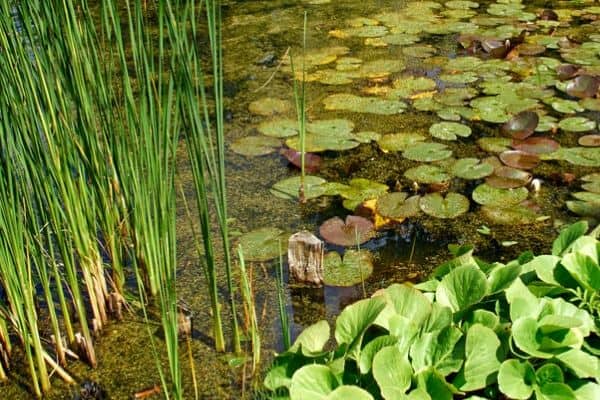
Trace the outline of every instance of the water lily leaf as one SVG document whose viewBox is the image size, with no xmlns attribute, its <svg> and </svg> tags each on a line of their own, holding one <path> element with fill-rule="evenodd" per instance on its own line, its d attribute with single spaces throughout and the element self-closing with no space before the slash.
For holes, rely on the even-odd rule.
<svg viewBox="0 0 600 400">
<path fill-rule="evenodd" d="M 581 201 L 567 201 L 566 204 L 567 208 L 574 213 L 584 217 L 591 217 L 600 218 L 600 204 L 596 203 Z"/>
<path fill-rule="evenodd" d="M 596 203 L 600 203 L 600 194 L 592 192 L 585 191 L 583 192 L 578 192 L 572 193 L 572 196 L 577 199 L 583 201 Z"/>
<path fill-rule="evenodd" d="M 395 192 L 393 193 L 385 194 L 377 199 L 377 213 L 386 218 L 399 219 L 412 217 L 417 215 L 421 212 L 419 205 L 419 196 L 413 196 L 406 198 L 407 194 L 402 192 Z"/>
<path fill-rule="evenodd" d="M 388 100 L 371 97 L 362 97 L 350 94 L 342 93 L 329 96 L 323 100 L 326 110 L 334 110 L 355 112 L 364 113 L 370 113 L 382 115 L 390 115 L 402 113 L 406 110 L 407 106 L 405 103 L 397 100 Z"/>
<path fill-rule="evenodd" d="M 411 76 L 403 78 L 394 80 L 393 85 L 394 89 L 390 92 L 389 97 L 408 98 L 416 93 L 434 91 L 437 85 L 436 82 L 432 79 L 424 77 L 416 77 Z"/>
<path fill-rule="evenodd" d="M 345 199 L 343 203 L 344 207 L 352 211 L 360 204 L 366 200 L 378 198 L 389 190 L 388 186 L 377 182 L 362 178 L 356 178 L 351 180 L 348 187 L 340 190 L 339 194 Z"/>
<path fill-rule="evenodd" d="M 536 154 L 527 153 L 519 150 L 511 150 L 500 153 L 499 157 L 501 161 L 505 164 L 510 167 L 521 169 L 532 169 L 536 167 L 539 163 L 540 159 Z"/>
<path fill-rule="evenodd" d="M 420 183 L 425 183 L 429 184 L 446 182 L 451 178 L 442 168 L 432 165 L 420 165 L 420 166 L 411 168 L 405 171 L 404 176 L 407 178 Z"/>
<path fill-rule="evenodd" d="M 500 153 L 509 150 L 513 140 L 507 138 L 491 137 L 485 137 L 484 138 L 480 138 L 477 142 L 480 148 L 485 151 L 493 153 Z"/>
<path fill-rule="evenodd" d="M 525 400 L 530 398 L 534 388 L 536 378 L 534 369 L 528 361 L 520 361 L 516 359 L 509 359 L 504 361 L 500 367 L 498 375 L 498 382 L 500 391 L 507 396 L 514 399 L 521 399 Z"/>
<path fill-rule="evenodd" d="M 451 156 L 452 152 L 446 145 L 438 143 L 421 143 L 408 147 L 403 153 L 404 157 L 410 160 L 424 162 L 428 162 L 439 161 L 447 158 Z"/>
<path fill-rule="evenodd" d="M 502 126 L 502 132 L 516 139 L 524 139 L 532 135 L 539 122 L 539 117 L 537 113 L 532 111 L 524 111 L 514 116 Z"/>
<path fill-rule="evenodd" d="M 303 65 L 307 70 L 317 66 L 324 65 L 334 62 L 340 56 L 347 54 L 350 50 L 349 48 L 341 46 L 332 47 L 309 49 L 304 52 L 295 52 L 294 60 L 294 66 L 299 66 Z M 290 57 L 288 56 L 282 59 L 284 70 L 290 71 Z"/>
<path fill-rule="evenodd" d="M 529 193 L 526 188 L 522 187 L 511 189 L 506 189 L 496 188 L 484 183 L 476 187 L 472 194 L 473 200 L 479 204 L 484 205 L 500 207 L 507 207 L 521 203 L 524 200 L 528 197 Z"/>
<path fill-rule="evenodd" d="M 330 119 L 326 120 L 319 120 L 311 122 L 306 125 L 306 131 L 317 135 L 332 136 L 340 136 L 349 137 L 348 135 L 352 132 L 354 128 L 354 124 L 352 121 L 345 119 Z"/>
<path fill-rule="evenodd" d="M 464 179 L 473 180 L 480 179 L 490 175 L 494 172 L 494 167 L 487 163 L 482 163 L 479 159 L 475 158 L 464 158 L 456 161 L 453 165 L 451 170 L 453 175 L 460 178 Z"/>
<path fill-rule="evenodd" d="M 403 61 L 398 59 L 380 59 L 366 62 L 362 65 L 358 71 L 361 77 L 368 78 L 377 78 L 389 76 L 391 73 L 395 73 L 400 71 L 404 69 L 405 65 Z"/>
<path fill-rule="evenodd" d="M 534 211 L 527 207 L 520 205 L 516 205 L 508 207 L 496 206 L 489 206 L 482 206 L 481 211 L 485 218 L 495 223 L 503 225 L 523 225 L 535 223 L 540 216 Z"/>
<path fill-rule="evenodd" d="M 512 145 L 513 148 L 527 153 L 537 154 L 550 153 L 557 150 L 561 145 L 556 141 L 547 137 L 536 136 L 534 137 L 529 137 L 524 140 L 513 140 Z"/>
<path fill-rule="evenodd" d="M 552 108 L 558 112 L 568 114 L 572 114 L 578 112 L 582 112 L 585 110 L 578 102 L 571 100 L 561 99 L 557 98 L 553 98 L 550 104 Z"/>
<path fill-rule="evenodd" d="M 343 29 L 338 29 L 329 31 L 329 36 L 342 39 L 350 37 L 360 37 L 364 38 L 373 37 L 380 37 L 385 35 L 388 31 L 387 27 L 379 25 L 363 25 L 365 26 L 354 27 Z"/>
<path fill-rule="evenodd" d="M 535 130 L 537 132 L 555 132 L 558 128 L 558 126 L 557 119 L 551 116 L 547 115 L 543 115 L 542 117 L 541 115 L 538 125 Z"/>
<path fill-rule="evenodd" d="M 324 272 L 324 283 L 329 286 L 339 286 L 346 287 L 353 286 L 365 281 L 373 272 L 372 256 L 368 251 L 364 250 L 359 251 L 353 250 L 347 250 L 344 254 L 343 260 L 339 253 L 335 252 L 330 252 L 325 255 L 323 260 Z"/>
<path fill-rule="evenodd" d="M 411 380 L 413 371 L 409 362 L 406 354 L 402 354 L 397 346 L 387 346 L 380 350 L 375 356 L 373 360 L 373 376 L 379 387 L 382 395 L 384 399 L 389 400 L 402 398 L 411 385 Z"/>
<path fill-rule="evenodd" d="M 353 135 L 348 134 L 348 137 L 324 134 L 306 134 L 305 139 L 305 151 L 310 152 L 321 152 L 329 150 L 338 151 L 343 151 L 358 147 L 361 144 L 357 141 L 355 141 Z M 285 144 L 293 150 L 300 151 L 301 145 L 299 137 L 294 137 L 286 140 Z"/>
<path fill-rule="evenodd" d="M 586 132 L 595 129 L 596 125 L 596 122 L 588 119 L 584 117 L 569 117 L 571 118 L 566 118 L 560 121 L 558 125 L 560 129 L 570 132 Z"/>
<path fill-rule="evenodd" d="M 600 134 L 590 134 L 592 135 L 587 135 L 581 136 L 578 140 L 578 144 L 582 146 L 589 147 L 599 147 L 600 145 Z"/>
<path fill-rule="evenodd" d="M 441 281 L 436 290 L 436 299 L 441 305 L 449 307 L 455 313 L 465 310 L 472 305 L 478 303 L 487 293 L 487 280 L 485 274 L 477 267 L 470 265 L 466 265 L 457 267 L 450 271 Z"/>
<path fill-rule="evenodd" d="M 546 154 L 541 154 L 540 157 L 543 160 L 550 160 L 554 159 L 559 160 L 563 160 L 575 165 L 594 167 L 600 167 L 600 148 L 594 147 L 578 147 L 566 148 L 562 147 L 554 152 Z"/>
<path fill-rule="evenodd" d="M 380 147 L 383 151 L 403 151 L 412 146 L 418 143 L 426 140 L 426 137 L 420 134 L 416 133 L 396 133 L 394 134 L 387 134 L 382 136 L 377 142 Z"/>
<path fill-rule="evenodd" d="M 444 4 L 447 8 L 456 9 L 464 9 L 462 10 L 478 8 L 479 4 L 478 3 L 473 1 L 459 0 L 452 0 L 445 3 Z"/>
<path fill-rule="evenodd" d="M 464 105 L 465 101 L 474 97 L 477 96 L 478 92 L 475 88 L 445 88 L 443 91 L 439 92 L 434 95 L 434 100 L 438 103 L 449 106 L 460 106 Z"/>
<path fill-rule="evenodd" d="M 285 199 L 298 199 L 298 196 L 301 183 L 301 179 L 300 175 L 295 177 L 287 178 L 278 182 L 272 187 L 270 191 L 274 196 Z M 325 194 L 326 188 L 325 183 L 328 182 L 324 179 L 316 176 L 306 175 L 304 182 L 304 195 L 306 199 L 310 199 L 318 197 Z"/>
<path fill-rule="evenodd" d="M 587 98 L 580 100 L 579 104 L 587 110 L 592 111 L 600 111 L 600 99 L 598 98 Z"/>
<path fill-rule="evenodd" d="M 380 140 L 382 135 L 377 132 L 371 131 L 361 131 L 353 134 L 355 140 L 361 143 L 368 143 L 372 141 L 376 141 Z"/>
<path fill-rule="evenodd" d="M 248 136 L 236 140 L 231 144 L 231 148 L 235 153 L 247 156 L 260 156 L 275 152 L 277 148 L 281 146 L 281 141 L 277 138 L 261 136 Z"/>
<path fill-rule="evenodd" d="M 431 125 L 429 132 L 435 138 L 446 140 L 455 140 L 459 137 L 467 137 L 471 135 L 471 129 L 467 126 L 459 123 L 451 122 L 442 122 Z"/>
<path fill-rule="evenodd" d="M 465 361 L 463 369 L 455 381 L 463 383 L 458 388 L 464 391 L 471 391 L 484 388 L 493 383 L 496 377 L 495 373 L 500 369 L 500 363 L 496 353 L 500 346 L 500 341 L 493 330 L 480 324 L 475 324 L 468 329 L 466 338 Z"/>
<path fill-rule="evenodd" d="M 239 239 L 239 243 L 243 250 L 244 254 L 244 258 L 248 261 L 266 261 L 277 257 L 281 254 L 285 253 L 287 246 L 287 242 L 290 235 L 282 230 L 277 228 L 262 228 L 243 234 Z"/>
<path fill-rule="evenodd" d="M 502 166 L 494 169 L 494 173 L 486 179 L 486 184 L 492 187 L 503 189 L 508 189 L 526 186 L 532 179 L 532 175 L 528 172 L 510 167 Z"/>
<path fill-rule="evenodd" d="M 384 36 L 381 38 L 384 43 L 391 45 L 397 45 L 404 46 L 413 44 L 420 41 L 420 37 L 416 34 L 400 33 L 395 33 Z"/>
<path fill-rule="evenodd" d="M 422 211 L 429 215 L 439 218 L 455 218 L 458 216 L 467 212 L 469 208 L 469 199 L 460 194 L 451 192 L 444 197 L 438 192 L 434 192 L 426 195 L 420 199 L 419 204 Z"/>
<path fill-rule="evenodd" d="M 265 97 L 254 101 L 249 104 L 249 111 L 252 113 L 257 115 L 268 116 L 279 114 L 286 114 L 292 110 L 292 105 L 288 100 L 284 100 L 276 98 L 269 97 Z"/>
<path fill-rule="evenodd" d="M 437 51 L 434 46 L 428 45 L 421 45 L 419 46 L 411 46 L 402 48 L 402 53 L 406 56 L 418 58 L 428 58 L 434 55 Z"/>
<path fill-rule="evenodd" d="M 580 75 L 571 81 L 569 81 L 566 87 L 566 92 L 571 96 L 583 99 L 584 98 L 588 98 L 595 97 L 600 87 L 600 78 L 595 76 L 587 75 Z"/>
<path fill-rule="evenodd" d="M 305 153 L 305 171 L 309 173 L 314 173 L 319 171 L 322 160 L 318 155 L 310 153 Z M 299 168 L 301 168 L 302 161 L 301 153 L 298 151 L 289 148 L 287 149 L 282 149 L 280 152 L 290 163 Z"/>
<path fill-rule="evenodd" d="M 466 72 L 458 73 L 448 73 L 440 74 L 439 77 L 440 80 L 451 84 L 466 84 L 475 82 L 480 78 L 476 73 L 469 71 Z"/>
<path fill-rule="evenodd" d="M 267 121 L 262 123 L 258 126 L 258 130 L 263 134 L 267 136 L 283 138 L 297 135 L 299 131 L 298 128 L 298 121 L 291 119 L 273 119 L 275 120 Z"/>
</svg>

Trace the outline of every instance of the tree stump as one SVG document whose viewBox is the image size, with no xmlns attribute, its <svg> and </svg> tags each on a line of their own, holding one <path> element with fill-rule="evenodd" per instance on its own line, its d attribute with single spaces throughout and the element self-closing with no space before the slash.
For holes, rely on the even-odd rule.
<svg viewBox="0 0 600 400">
<path fill-rule="evenodd" d="M 316 286 L 323 286 L 323 242 L 310 232 L 306 231 L 302 231 L 292 235 L 289 239 L 288 246 L 288 260 L 290 275 L 293 280 L 297 282 L 310 284 Z"/>
</svg>

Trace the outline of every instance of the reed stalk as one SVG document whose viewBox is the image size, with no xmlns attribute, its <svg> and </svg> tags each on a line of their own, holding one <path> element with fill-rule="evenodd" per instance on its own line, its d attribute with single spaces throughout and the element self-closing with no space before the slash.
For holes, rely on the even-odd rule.
<svg viewBox="0 0 600 400">
<path fill-rule="evenodd" d="M 252 277 L 248 273 L 246 269 L 243 253 L 243 250 L 240 244 L 237 249 L 240 272 L 240 277 L 242 293 L 242 297 L 249 322 L 248 330 L 249 330 L 251 340 L 252 356 L 252 374 L 255 373 L 260 363 L 261 343 L 260 334 L 256 312 L 254 295 L 251 281 Z"/>
<path fill-rule="evenodd" d="M 291 346 L 291 337 L 288 314 L 286 310 L 285 291 L 283 272 L 283 257 L 281 249 L 281 242 L 279 242 L 279 261 L 276 270 L 276 281 L 278 305 L 278 308 L 281 325 L 281 330 L 284 347 L 284 351 L 288 350 Z"/>
</svg>

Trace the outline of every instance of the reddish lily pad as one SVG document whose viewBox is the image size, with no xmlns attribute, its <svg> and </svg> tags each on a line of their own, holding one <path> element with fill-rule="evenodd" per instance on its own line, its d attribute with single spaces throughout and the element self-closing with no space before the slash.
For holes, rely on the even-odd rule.
<svg viewBox="0 0 600 400">
<path fill-rule="evenodd" d="M 318 155 L 311 153 L 305 153 L 305 171 L 309 173 L 314 173 L 319 171 L 322 159 Z M 299 168 L 301 168 L 301 152 L 288 148 L 280 150 L 280 154 L 286 158 L 290 163 Z"/>
<path fill-rule="evenodd" d="M 594 76 L 588 75 L 580 75 L 574 79 L 569 82 L 566 87 L 566 92 L 571 96 L 583 99 L 586 98 L 595 97 L 600 87 L 600 78 Z"/>
<path fill-rule="evenodd" d="M 528 184 L 532 179 L 532 174 L 522 170 L 510 167 L 502 166 L 494 169 L 494 174 L 486 178 L 486 183 L 490 186 L 502 189 L 508 189 L 522 187 Z"/>
<path fill-rule="evenodd" d="M 578 144 L 582 146 L 591 147 L 599 147 L 600 145 L 600 134 L 590 134 L 592 135 L 587 135 L 581 136 L 578 140 Z"/>
<path fill-rule="evenodd" d="M 510 151 L 505 151 L 499 155 L 500 160 L 505 164 L 510 167 L 521 169 L 532 169 L 537 166 L 540 160 L 538 156 L 534 154 L 527 153 L 519 150 L 514 150 Z"/>
<path fill-rule="evenodd" d="M 538 136 L 533 137 L 529 137 L 524 140 L 519 140 L 517 139 L 513 140 L 512 145 L 513 148 L 527 153 L 538 154 L 549 153 L 556 150 L 561 146 L 558 142 L 550 138 L 546 137 Z"/>
<path fill-rule="evenodd" d="M 532 111 L 523 111 L 514 116 L 507 122 L 502 126 L 502 131 L 506 134 L 512 136 L 513 138 L 522 140 L 532 135 L 539 122 L 539 117 L 537 113 Z"/>
<path fill-rule="evenodd" d="M 374 235 L 374 226 L 372 222 L 363 217 L 348 215 L 345 222 L 340 217 L 334 217 L 325 221 L 318 230 L 323 239 L 330 243 L 342 246 L 355 246 L 363 243 L 369 240 Z"/>
<path fill-rule="evenodd" d="M 556 70 L 558 77 L 561 81 L 570 79 L 576 76 L 579 71 L 580 71 L 580 67 L 572 64 L 562 64 L 557 67 Z"/>
</svg>

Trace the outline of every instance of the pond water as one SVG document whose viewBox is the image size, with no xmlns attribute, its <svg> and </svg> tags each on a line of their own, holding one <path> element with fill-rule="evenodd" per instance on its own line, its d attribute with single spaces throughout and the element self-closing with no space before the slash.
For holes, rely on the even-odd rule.
<svg viewBox="0 0 600 400">
<path fill-rule="evenodd" d="M 581 217 L 600 218 L 599 172 L 600 156 L 598 133 L 598 82 L 592 82 L 592 97 L 566 87 L 576 76 L 561 81 L 556 68 L 561 64 L 576 64 L 579 76 L 600 76 L 600 8 L 591 1 L 473 2 L 469 1 L 301 1 L 229 1 L 224 3 L 224 45 L 228 151 L 228 185 L 232 232 L 237 236 L 259 228 L 275 227 L 290 233 L 305 229 L 318 235 L 320 225 L 331 217 L 353 215 L 352 206 L 387 192 L 405 192 L 419 207 L 398 214 L 360 248 L 371 253 L 374 272 L 363 282 L 366 295 L 393 282 L 418 281 L 449 256 L 447 244 L 473 244 L 479 257 L 502 261 L 529 249 L 537 253 L 548 250 L 560 226 Z M 250 399 L 252 378 L 242 379 L 244 368 L 228 366 L 229 358 L 212 352 L 208 298 L 199 266 L 188 213 L 180 202 L 178 240 L 180 255 L 179 294 L 194 313 L 194 339 L 191 343 L 202 398 L 240 398 L 243 390 Z M 159 382 L 145 329 L 140 318 L 109 326 L 98 341 L 99 367 L 94 370 L 75 364 L 72 371 L 80 379 L 98 381 L 113 399 L 124 399 Z M 285 119 L 296 119 L 290 53 L 298 73 L 304 60 L 309 145 L 320 151 L 320 171 L 311 173 L 328 181 L 327 194 L 309 199 L 306 204 L 273 195 L 273 185 L 300 174 L 279 152 L 285 143 L 294 148 L 294 127 Z M 293 334 L 319 319 L 333 319 L 343 307 L 365 296 L 362 284 L 349 287 L 328 286 L 314 289 L 291 284 L 286 293 Z M 251 263 L 266 367 L 274 352 L 282 349 L 277 303 L 274 261 Z M 532 135 L 501 129 L 501 125 L 525 110 L 534 110 L 540 119 Z M 386 186 L 377 195 L 365 196 L 347 186 L 360 177 Z M 191 173 L 182 147 L 179 180 L 185 193 L 194 196 Z M 263 156 L 247 156 L 256 149 L 240 139 L 253 136 L 271 139 Z M 182 346 L 186 393 L 193 393 L 188 351 Z M 21 388 L 12 384 L 7 398 L 29 398 Z M 54 398 L 70 398 L 72 389 L 58 387 Z M 305 57 L 302 48 L 304 11 L 307 16 Z M 552 8 L 556 14 L 544 19 L 539 17 L 542 8 Z M 386 214 L 381 207 L 374 211 L 362 210 L 361 215 Z M 327 244 L 326 251 L 344 252 L 344 247 Z M 533 178 L 542 181 L 539 191 L 530 182 Z M 316 121 L 327 121 L 319 130 Z"/>
</svg>

